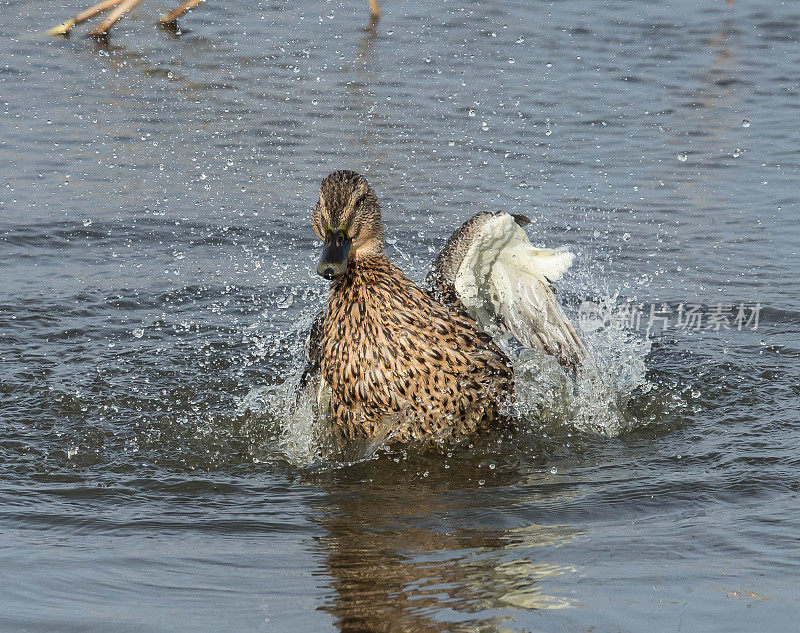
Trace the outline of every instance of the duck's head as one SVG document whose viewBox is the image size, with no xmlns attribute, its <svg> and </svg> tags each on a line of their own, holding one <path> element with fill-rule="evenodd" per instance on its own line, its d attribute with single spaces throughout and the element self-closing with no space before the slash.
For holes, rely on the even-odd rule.
<svg viewBox="0 0 800 633">
<path fill-rule="evenodd" d="M 380 205 L 376 195 L 363 176 L 355 172 L 342 170 L 328 175 L 321 183 L 318 201 L 312 215 L 312 224 L 317 235 L 325 243 L 317 270 L 318 274 L 330 280 L 343 275 L 352 261 L 360 256 L 378 254 L 383 250 L 383 235 Z"/>
</svg>

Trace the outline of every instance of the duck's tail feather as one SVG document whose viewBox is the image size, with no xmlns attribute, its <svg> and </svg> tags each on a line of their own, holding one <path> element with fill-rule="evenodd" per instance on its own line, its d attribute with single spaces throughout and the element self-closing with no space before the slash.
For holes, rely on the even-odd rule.
<svg viewBox="0 0 800 633">
<path fill-rule="evenodd" d="M 557 281 L 571 265 L 575 256 L 564 247 L 556 249 L 538 248 L 532 245 L 521 226 L 528 223 L 527 218 L 501 213 L 483 213 L 473 217 L 454 233 L 436 261 L 428 280 L 445 299 L 457 300 L 482 328 L 492 333 L 511 334 L 522 344 L 542 351 L 555 357 L 567 368 L 575 369 L 586 359 L 586 349 L 555 296 L 556 290 L 553 282 Z"/>
</svg>

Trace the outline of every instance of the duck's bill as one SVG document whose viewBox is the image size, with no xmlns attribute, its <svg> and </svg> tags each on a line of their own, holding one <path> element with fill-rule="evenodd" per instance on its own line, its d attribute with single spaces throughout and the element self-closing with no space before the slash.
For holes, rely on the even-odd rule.
<svg viewBox="0 0 800 633">
<path fill-rule="evenodd" d="M 326 234 L 323 251 L 317 269 L 318 274 L 327 279 L 332 280 L 344 274 L 347 270 L 347 266 L 350 248 L 352 240 L 348 238 L 344 231 L 333 231 L 329 230 Z"/>
</svg>

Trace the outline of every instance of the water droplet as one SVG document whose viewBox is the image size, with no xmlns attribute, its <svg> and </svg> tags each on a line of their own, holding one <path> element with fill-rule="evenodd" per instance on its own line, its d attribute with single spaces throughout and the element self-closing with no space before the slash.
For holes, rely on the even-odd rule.
<svg viewBox="0 0 800 633">
<path fill-rule="evenodd" d="M 68 448 L 66 452 L 67 458 L 70 459 L 76 455 L 77 455 L 79 451 L 79 447 L 77 446 L 73 446 L 69 448 Z"/>
<path fill-rule="evenodd" d="M 139 339 L 143 337 L 144 335 L 144 329 L 142 328 L 137 328 L 132 331 L 132 333 L 133 337 Z"/>
<path fill-rule="evenodd" d="M 687 154 L 683 152 L 677 154 L 676 158 L 681 162 L 686 162 L 688 158 Z"/>
<path fill-rule="evenodd" d="M 631 236 L 629 232 L 628 234 L 627 232 L 623 234 L 622 239 L 623 241 L 627 242 L 631 240 Z"/>
<path fill-rule="evenodd" d="M 741 125 L 745 128 L 749 128 L 751 124 L 749 120 L 747 119 L 743 119 Z"/>
<path fill-rule="evenodd" d="M 291 306 L 293 302 L 293 298 L 291 294 L 283 297 L 278 298 L 276 302 L 277 307 L 281 309 L 286 309 Z"/>
<path fill-rule="evenodd" d="M 513 64 L 515 63 L 515 59 L 513 58 L 509 58 L 508 61 L 509 64 Z"/>
<path fill-rule="evenodd" d="M 738 158 L 741 154 L 742 150 L 738 148 L 736 148 L 732 154 L 734 158 Z"/>
<path fill-rule="evenodd" d="M 475 111 L 474 109 L 470 109 L 468 112 L 468 114 L 470 117 L 474 117 L 475 115 Z"/>
<path fill-rule="evenodd" d="M 549 472 L 554 475 L 558 473 L 557 466 L 556 468 L 555 466 L 551 468 Z"/>
</svg>

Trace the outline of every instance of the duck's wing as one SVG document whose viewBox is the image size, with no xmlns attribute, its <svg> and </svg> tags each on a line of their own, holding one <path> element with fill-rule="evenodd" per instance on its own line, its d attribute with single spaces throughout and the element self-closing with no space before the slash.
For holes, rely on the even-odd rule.
<svg viewBox="0 0 800 633">
<path fill-rule="evenodd" d="M 324 311 L 320 311 L 315 318 L 306 341 L 306 364 L 300 379 L 299 389 L 297 391 L 297 397 L 305 396 L 315 409 L 316 417 L 325 418 L 330 414 L 331 400 L 331 393 L 329 385 L 322 375 L 320 368 L 321 340 L 321 327 L 324 316 Z"/>
<path fill-rule="evenodd" d="M 538 349 L 557 358 L 563 366 L 574 369 L 586 358 L 586 350 L 556 297 L 553 282 L 559 279 L 570 266 L 575 256 L 565 248 L 551 249 L 533 247 L 522 227 L 530 222 L 527 217 L 502 213 L 481 213 L 472 217 L 453 234 L 435 261 L 428 277 L 428 282 L 439 299 L 462 308 L 490 333 L 507 333 L 513 335 L 521 344 Z"/>
</svg>

